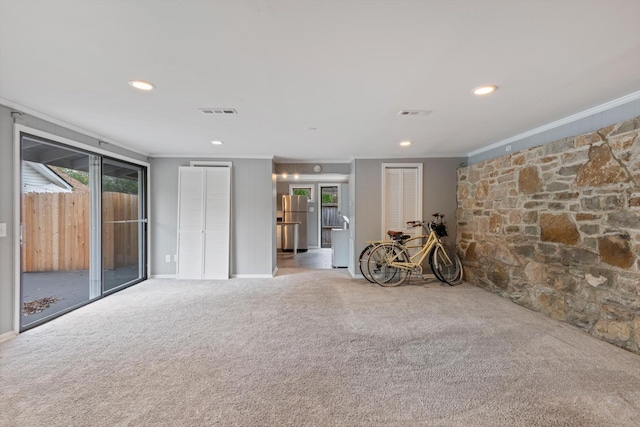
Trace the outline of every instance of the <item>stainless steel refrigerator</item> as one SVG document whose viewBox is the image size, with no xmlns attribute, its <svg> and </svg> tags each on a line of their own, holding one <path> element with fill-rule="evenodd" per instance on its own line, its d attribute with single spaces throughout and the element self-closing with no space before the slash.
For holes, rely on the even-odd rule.
<svg viewBox="0 0 640 427">
<path fill-rule="evenodd" d="M 301 196 L 283 195 L 282 205 L 283 213 L 283 223 L 298 222 L 298 252 L 306 252 L 308 249 L 307 222 L 308 199 L 307 196 Z M 283 245 L 282 249 L 285 251 L 293 251 L 294 247 L 294 225 L 283 225 L 282 230 L 283 236 Z"/>
</svg>

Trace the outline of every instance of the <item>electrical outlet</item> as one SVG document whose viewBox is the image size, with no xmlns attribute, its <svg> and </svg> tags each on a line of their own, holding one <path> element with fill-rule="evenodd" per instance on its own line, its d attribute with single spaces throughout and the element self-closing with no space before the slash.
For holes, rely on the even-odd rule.
<svg viewBox="0 0 640 427">
<path fill-rule="evenodd" d="M 512 149 L 511 145 L 507 145 L 505 148 L 506 153 L 507 152 L 511 151 L 511 147 Z"/>
<path fill-rule="evenodd" d="M 0 237 L 6 237 L 7 233 L 6 227 L 6 223 L 0 223 Z"/>
<path fill-rule="evenodd" d="M 165 262 L 171 262 L 171 257 L 170 255 L 166 255 L 165 258 Z"/>
<path fill-rule="evenodd" d="M 178 257 L 177 254 L 174 254 L 173 259 L 174 262 L 177 262 L 178 261 Z"/>
</svg>

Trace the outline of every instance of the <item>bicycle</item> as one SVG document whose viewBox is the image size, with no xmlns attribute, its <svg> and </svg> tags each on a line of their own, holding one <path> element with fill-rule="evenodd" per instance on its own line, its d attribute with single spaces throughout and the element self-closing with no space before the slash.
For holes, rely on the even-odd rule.
<svg viewBox="0 0 640 427">
<path fill-rule="evenodd" d="M 403 244 L 408 241 L 418 238 L 422 238 L 422 236 L 412 237 L 400 231 L 386 231 L 391 240 L 381 241 L 367 241 L 368 245 L 363 249 L 359 256 L 359 269 L 364 278 L 371 283 L 376 283 L 369 274 L 369 269 L 368 265 L 371 252 L 378 245 L 384 243 L 390 243 L 393 241 Z"/>
<path fill-rule="evenodd" d="M 371 283 L 377 283 L 369 273 L 369 262 L 375 264 L 379 261 L 370 259 L 371 252 L 379 245 L 383 243 L 392 243 L 394 241 L 402 245 L 407 249 L 408 253 L 414 253 L 422 248 L 424 240 L 428 238 L 428 233 L 416 236 L 412 236 L 399 231 L 386 231 L 391 240 L 375 241 L 367 241 L 368 245 L 361 252 L 359 258 L 359 265 L 360 271 L 364 278 Z M 443 214 L 436 213 L 432 215 L 435 217 L 431 225 L 439 236 L 443 237 L 447 235 Z M 437 279 L 444 282 L 437 272 L 433 272 Z M 431 264 L 431 258 L 429 258 L 430 266 L 432 270 L 434 270 Z M 418 242 L 416 245 L 414 242 Z"/>
<path fill-rule="evenodd" d="M 382 286 L 397 286 L 405 282 L 414 270 L 423 276 L 422 263 L 428 255 L 430 265 L 437 279 L 450 285 L 454 285 L 462 282 L 462 263 L 454 250 L 443 245 L 440 238 L 446 236 L 446 227 L 443 222 L 444 215 L 436 213 L 432 222 L 418 221 L 410 221 L 406 223 L 414 227 L 422 226 L 426 234 L 417 238 L 426 238 L 426 240 L 413 255 L 410 251 L 411 247 L 394 242 L 385 242 L 377 245 L 370 252 L 368 265 L 370 277 L 378 284 Z"/>
</svg>

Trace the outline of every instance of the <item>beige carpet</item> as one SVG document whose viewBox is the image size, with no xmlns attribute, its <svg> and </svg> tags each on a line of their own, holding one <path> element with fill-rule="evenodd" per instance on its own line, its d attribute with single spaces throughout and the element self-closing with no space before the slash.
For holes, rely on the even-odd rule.
<svg viewBox="0 0 640 427">
<path fill-rule="evenodd" d="M 0 425 L 5 426 L 529 426 L 630 426 L 640 420 L 640 357 L 468 284 L 452 287 L 414 282 L 398 288 L 385 288 L 349 278 L 345 270 L 282 270 L 275 279 L 238 279 L 204 282 L 151 279 L 0 344 Z"/>
</svg>

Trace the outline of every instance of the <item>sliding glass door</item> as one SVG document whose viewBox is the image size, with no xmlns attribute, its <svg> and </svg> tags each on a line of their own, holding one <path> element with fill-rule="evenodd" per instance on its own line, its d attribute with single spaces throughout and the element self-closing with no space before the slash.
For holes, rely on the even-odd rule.
<svg viewBox="0 0 640 427">
<path fill-rule="evenodd" d="M 145 167 L 114 160 L 105 156 L 23 133 L 20 138 L 21 160 L 21 265 L 20 299 L 21 305 L 20 330 L 29 329 L 114 291 L 145 279 L 145 262 L 146 223 L 145 216 Z"/>
<path fill-rule="evenodd" d="M 109 292 L 144 279 L 144 248 L 146 223 L 143 200 L 144 178 L 144 167 L 105 158 L 102 165 L 102 250 L 103 292 Z"/>
</svg>

